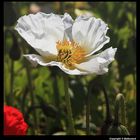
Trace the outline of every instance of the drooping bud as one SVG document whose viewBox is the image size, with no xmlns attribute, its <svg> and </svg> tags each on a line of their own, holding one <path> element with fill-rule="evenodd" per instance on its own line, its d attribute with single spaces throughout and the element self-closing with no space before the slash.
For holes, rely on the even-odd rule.
<svg viewBox="0 0 140 140">
<path fill-rule="evenodd" d="M 21 55 L 21 51 L 18 45 L 18 42 L 14 33 L 15 32 L 11 32 L 12 40 L 13 38 L 13 43 L 9 52 L 10 58 L 13 60 L 19 60 Z"/>
<path fill-rule="evenodd" d="M 13 7 L 13 3 L 11 2 L 5 2 L 4 5 L 4 25 L 7 26 L 13 26 L 14 24 L 15 22 L 16 24 L 17 16 L 15 12 Z"/>
</svg>

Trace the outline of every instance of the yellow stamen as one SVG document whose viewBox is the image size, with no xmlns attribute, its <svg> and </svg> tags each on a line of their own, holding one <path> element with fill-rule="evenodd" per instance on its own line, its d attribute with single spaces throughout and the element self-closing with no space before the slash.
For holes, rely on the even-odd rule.
<svg viewBox="0 0 140 140">
<path fill-rule="evenodd" d="M 64 41 L 62 42 L 58 41 L 56 46 L 58 51 L 57 61 L 62 62 L 65 66 L 65 67 L 70 69 L 74 69 L 76 67 L 73 65 L 78 64 L 82 62 L 86 60 L 85 59 L 86 51 L 81 46 L 74 42 Z"/>
</svg>

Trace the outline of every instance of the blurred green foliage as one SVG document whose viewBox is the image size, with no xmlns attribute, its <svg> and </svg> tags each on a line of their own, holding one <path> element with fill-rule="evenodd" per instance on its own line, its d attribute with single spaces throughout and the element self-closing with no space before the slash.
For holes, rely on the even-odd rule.
<svg viewBox="0 0 140 140">
<path fill-rule="evenodd" d="M 131 134 L 136 134 L 136 3 L 134 2 L 37 2 L 5 2 L 4 7 L 4 36 L 5 34 L 4 43 L 4 103 L 19 108 L 23 113 L 25 117 L 25 120 L 29 125 L 28 135 L 32 134 L 41 135 L 45 134 L 60 135 L 65 135 L 65 131 L 67 126 L 66 121 L 66 110 L 64 94 L 64 82 L 62 76 L 61 78 L 62 72 L 56 67 L 44 67 L 38 66 L 37 68 L 33 68 L 28 61 L 21 56 L 26 53 L 33 53 L 34 50 L 20 37 L 14 29 L 14 27 L 18 18 L 23 15 L 40 11 L 47 13 L 52 12 L 58 14 L 62 14 L 67 11 L 74 19 L 78 16 L 82 14 L 92 15 L 99 18 L 103 19 L 109 26 L 108 36 L 110 37 L 110 42 L 104 46 L 104 49 L 111 46 L 118 48 L 116 55 L 116 59 L 109 67 L 109 71 L 106 75 L 98 76 L 93 75 L 87 76 L 69 76 L 69 89 L 71 97 L 72 107 L 76 130 L 79 135 L 85 135 L 85 114 L 86 92 L 89 88 L 89 83 L 91 86 L 91 106 L 90 127 L 93 135 L 101 135 L 100 130 L 103 125 L 106 115 L 106 104 L 103 92 L 101 86 L 105 87 L 108 97 L 112 117 L 114 114 L 114 101 L 117 93 L 123 93 L 126 103 L 126 112 L 127 124 L 126 126 Z"/>
</svg>

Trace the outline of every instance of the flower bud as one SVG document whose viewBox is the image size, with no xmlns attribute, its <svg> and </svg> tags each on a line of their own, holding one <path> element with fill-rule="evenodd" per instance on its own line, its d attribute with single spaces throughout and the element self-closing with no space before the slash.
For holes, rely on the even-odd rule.
<svg viewBox="0 0 140 140">
<path fill-rule="evenodd" d="M 120 94 L 117 94 L 115 101 L 115 116 L 114 120 L 112 124 L 109 128 L 107 132 L 107 135 L 129 135 L 129 133 L 127 129 L 124 125 L 125 125 L 125 116 L 126 118 L 125 113 L 125 100 L 123 94 L 119 93 Z M 121 113 L 118 112 L 122 111 L 121 112 Z"/>
<path fill-rule="evenodd" d="M 19 47 L 18 44 L 17 40 L 14 33 L 12 31 L 11 33 L 13 41 L 13 43 L 9 52 L 10 57 L 12 60 L 16 60 L 20 59 L 21 52 Z"/>
<path fill-rule="evenodd" d="M 120 124 L 117 124 L 113 123 L 109 128 L 107 134 L 108 135 L 130 135 L 126 127 Z"/>
</svg>

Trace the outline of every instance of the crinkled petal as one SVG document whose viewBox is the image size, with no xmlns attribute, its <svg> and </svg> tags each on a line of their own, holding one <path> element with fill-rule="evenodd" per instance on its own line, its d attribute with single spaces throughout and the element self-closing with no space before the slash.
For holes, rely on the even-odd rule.
<svg viewBox="0 0 140 140">
<path fill-rule="evenodd" d="M 26 57 L 31 63 L 35 68 L 38 64 L 44 66 L 57 66 L 58 67 L 64 72 L 71 75 L 84 75 L 88 72 L 81 71 L 77 69 L 73 70 L 70 70 L 64 67 L 64 65 L 60 62 L 52 61 L 48 59 L 48 61 L 46 60 L 41 56 L 34 54 L 27 54 L 29 55 L 24 55 L 24 57 Z"/>
<path fill-rule="evenodd" d="M 42 52 L 48 52 L 52 54 L 57 54 L 56 43 L 59 39 L 59 41 L 63 40 L 64 34 L 64 24 L 60 16 L 53 14 L 47 14 L 39 12 L 40 13 L 34 14 L 30 14 L 26 16 L 24 16 L 18 19 L 18 22 L 15 28 L 18 32 L 32 47 L 38 51 L 41 55 L 44 55 L 44 53 L 42 54 Z"/>
<path fill-rule="evenodd" d="M 29 55 L 24 55 L 24 57 L 26 57 L 31 63 L 35 68 L 38 64 L 44 66 L 55 66 L 58 64 L 56 63 L 60 63 L 53 60 L 53 59 L 48 57 L 46 60 L 44 57 L 43 57 L 39 55 L 33 54 L 27 54 Z"/>
<path fill-rule="evenodd" d="M 114 59 L 115 54 L 117 49 L 111 47 L 107 49 L 101 53 L 93 57 L 89 57 L 91 58 L 86 62 L 84 62 L 80 64 L 74 65 L 77 67 L 73 70 L 68 69 L 60 62 L 52 61 L 52 59 L 48 60 L 48 61 L 46 60 L 41 56 L 33 54 L 25 55 L 24 56 L 34 65 L 32 66 L 37 66 L 37 64 L 39 64 L 43 66 L 57 66 L 64 72 L 71 75 L 81 75 L 96 74 L 100 75 L 105 73 L 108 72 L 108 66 Z"/>
<path fill-rule="evenodd" d="M 79 16 L 75 19 L 75 23 L 76 22 L 83 20 L 87 20 L 92 17 L 94 16 L 90 16 L 88 15 L 84 14 Z"/>
<path fill-rule="evenodd" d="M 106 35 L 108 28 L 107 24 L 106 24 L 100 19 L 96 19 L 95 17 L 83 16 L 79 16 L 75 21 L 72 28 L 72 36 L 74 41 L 78 43 L 87 50 L 87 56 L 91 55 L 102 48 L 105 44 L 109 42 L 110 38 L 107 36 Z"/>
<path fill-rule="evenodd" d="M 79 68 L 79 70 L 87 72 L 88 74 L 92 74 L 94 73 L 100 75 L 104 74 L 104 73 L 108 72 L 108 66 L 114 59 L 115 54 L 117 50 L 117 48 L 113 48 L 111 47 L 107 49 L 101 53 L 95 56 L 93 56 L 89 57 L 88 61 L 84 62 L 80 64 L 77 64 L 75 65 L 78 70 Z"/>
<path fill-rule="evenodd" d="M 66 68 L 64 65 L 60 64 L 58 67 L 64 72 L 67 74 L 72 75 L 84 75 L 89 74 L 87 72 L 83 71 L 82 71 L 78 69 L 71 70 Z"/>
<path fill-rule="evenodd" d="M 67 13 L 66 12 L 62 18 L 63 24 L 64 22 L 65 31 L 64 35 L 64 39 L 71 41 L 72 41 L 72 30 L 73 20 L 71 16 Z"/>
</svg>

